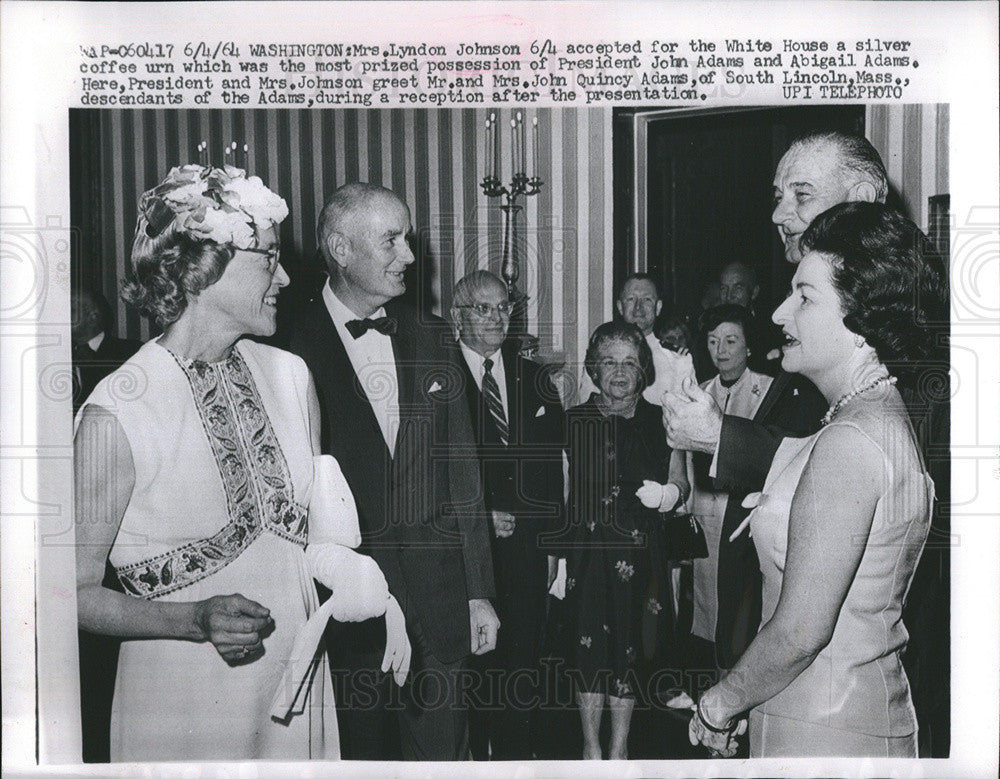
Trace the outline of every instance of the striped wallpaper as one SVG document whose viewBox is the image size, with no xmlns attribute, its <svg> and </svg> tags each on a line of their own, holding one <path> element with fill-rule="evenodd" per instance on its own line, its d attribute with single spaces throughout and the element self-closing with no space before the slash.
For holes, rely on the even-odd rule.
<svg viewBox="0 0 1000 779">
<path fill-rule="evenodd" d="M 498 200 L 487 200 L 478 185 L 484 171 L 484 125 L 490 109 L 466 110 L 117 110 L 82 112 L 95 143 L 74 142 L 77 169 L 84 165 L 99 182 L 78 179 L 73 198 L 88 198 L 89 219 L 80 217 L 84 261 L 102 266 L 75 266 L 85 279 L 101 285 L 109 299 L 117 302 L 117 321 L 124 336 L 147 339 L 151 324 L 126 308 L 117 295 L 133 237 L 138 195 L 156 184 L 171 166 L 197 160 L 196 144 L 207 139 L 215 163 L 230 140 L 248 144 L 248 169 L 289 201 L 290 216 L 282 226 L 282 251 L 288 265 L 315 268 L 315 224 L 326 195 L 345 182 L 363 180 L 380 183 L 396 191 L 410 207 L 431 310 L 439 314 L 448 310 L 453 284 L 464 274 L 479 267 L 499 271 L 502 247 L 502 223 Z M 590 330 L 611 315 L 612 184 L 611 109 L 541 109 L 525 111 L 527 126 L 537 116 L 539 131 L 538 175 L 546 182 L 539 196 L 528 198 L 519 220 L 522 264 L 519 287 L 530 294 L 529 329 L 541 337 L 541 355 L 581 360 Z M 503 133 L 501 168 L 505 184 L 510 178 L 510 135 Z M 501 127 L 509 127 L 512 109 L 498 110 Z M 528 164 L 533 163 L 529 137 Z"/>
<path fill-rule="evenodd" d="M 326 110 L 76 110 L 75 126 L 88 125 L 90 134 L 76 132 L 71 160 L 78 173 L 72 196 L 78 203 L 74 225 L 80 229 L 82 251 L 74 266 L 84 283 L 98 284 L 116 307 L 119 334 L 144 340 L 151 335 L 150 323 L 125 307 L 116 294 L 130 249 L 138 195 L 158 182 L 171 166 L 197 160 L 196 144 L 207 139 L 216 160 L 229 140 L 248 143 L 248 168 L 287 199 L 291 212 L 282 229 L 283 255 L 291 268 L 317 269 L 315 224 L 325 196 L 347 181 L 366 180 L 384 184 L 399 193 L 410 206 L 428 307 L 438 315 L 448 311 L 452 284 L 467 271 L 483 267 L 499 272 L 503 227 L 497 200 L 487 201 L 478 185 L 484 170 L 483 128 L 490 109 L 420 110 Z M 518 223 L 522 264 L 519 286 L 530 294 L 529 329 L 541 336 L 541 357 L 580 362 L 591 330 L 612 315 L 612 154 L 611 109 L 527 109 L 528 127 L 535 116 L 539 121 L 539 174 L 546 183 L 538 196 L 526 199 Z M 891 181 L 913 218 L 926 230 L 928 219 L 927 196 L 948 192 L 948 107 L 944 105 L 868 106 L 865 132 L 885 159 Z M 510 178 L 510 138 L 503 133 L 501 169 Z M 498 110 L 501 127 L 508 128 L 513 109 Z"/>
<path fill-rule="evenodd" d="M 891 186 L 900 195 L 908 215 L 926 232 L 929 227 L 928 196 L 949 193 L 948 166 L 949 132 L 949 113 L 947 104 L 890 105 L 869 105 L 866 110 L 866 135 L 883 158 Z"/>
</svg>

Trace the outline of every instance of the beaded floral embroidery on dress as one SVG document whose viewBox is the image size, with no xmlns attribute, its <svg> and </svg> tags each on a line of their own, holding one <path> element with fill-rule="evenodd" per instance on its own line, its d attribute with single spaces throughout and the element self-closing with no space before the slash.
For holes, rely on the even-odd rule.
<svg viewBox="0 0 1000 779">
<path fill-rule="evenodd" d="M 304 548 L 307 538 L 307 509 L 295 502 L 290 471 L 247 365 L 235 347 L 225 361 L 215 364 L 177 359 L 191 386 L 193 398 L 222 479 L 230 521 L 216 534 L 152 558 L 117 569 L 118 576 L 124 588 L 133 595 L 151 599 L 172 592 L 205 578 L 233 561 L 266 529 Z"/>
</svg>

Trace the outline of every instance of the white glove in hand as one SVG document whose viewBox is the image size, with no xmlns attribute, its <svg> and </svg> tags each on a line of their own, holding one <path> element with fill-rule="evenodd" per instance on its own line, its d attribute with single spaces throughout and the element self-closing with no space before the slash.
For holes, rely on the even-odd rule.
<svg viewBox="0 0 1000 779">
<path fill-rule="evenodd" d="M 331 600 L 334 604 L 330 616 L 340 622 L 355 622 L 381 616 L 385 612 L 390 595 L 384 576 L 376 562 L 371 558 L 338 544 L 329 543 L 311 544 L 307 546 L 305 553 L 310 571 L 315 579 L 331 590 Z"/>
<path fill-rule="evenodd" d="M 406 632 L 404 615 L 396 599 L 390 595 L 385 607 L 386 633 L 386 649 L 381 668 L 384 673 L 391 669 L 395 680 L 398 686 L 402 686 L 407 676 L 410 664 L 411 654 L 411 646 Z"/>
<path fill-rule="evenodd" d="M 410 650 L 398 604 L 390 597 L 384 576 L 375 561 L 338 543 L 310 543 L 304 552 L 311 575 L 331 590 L 331 597 L 311 615 L 307 622 L 297 630 L 290 657 L 275 691 L 270 711 L 273 717 L 282 720 L 303 712 L 308 698 L 309 683 L 318 658 L 317 650 L 329 618 L 341 621 L 359 621 L 380 616 L 394 606 L 395 612 L 387 620 L 387 667 L 393 667 L 398 682 L 405 678 L 409 665 Z"/>
<path fill-rule="evenodd" d="M 557 562 L 557 570 L 555 578 L 549 588 L 548 592 L 559 600 L 563 600 L 566 595 L 567 573 L 567 562 L 565 558 L 559 558 Z"/>
<path fill-rule="evenodd" d="M 669 511 L 675 506 L 680 497 L 680 490 L 673 482 L 665 485 L 649 480 L 644 480 L 643 485 L 634 493 L 645 507 L 662 511 Z"/>
</svg>

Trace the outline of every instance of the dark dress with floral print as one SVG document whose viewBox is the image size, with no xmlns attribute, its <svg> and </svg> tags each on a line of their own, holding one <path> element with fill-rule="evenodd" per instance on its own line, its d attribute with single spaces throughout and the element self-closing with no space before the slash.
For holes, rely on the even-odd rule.
<svg viewBox="0 0 1000 779">
<path fill-rule="evenodd" d="M 670 450 L 665 440 L 660 410 L 640 398 L 633 418 L 602 415 L 593 398 L 567 412 L 567 450 L 570 484 L 568 510 L 570 545 L 567 556 L 567 605 L 571 623 L 569 661 L 582 691 L 607 693 L 619 697 L 637 697 L 647 670 L 661 666 L 671 626 L 670 581 L 662 546 L 662 523 L 665 515 L 643 506 L 635 494 L 645 478 L 663 484 L 668 481 Z"/>
</svg>

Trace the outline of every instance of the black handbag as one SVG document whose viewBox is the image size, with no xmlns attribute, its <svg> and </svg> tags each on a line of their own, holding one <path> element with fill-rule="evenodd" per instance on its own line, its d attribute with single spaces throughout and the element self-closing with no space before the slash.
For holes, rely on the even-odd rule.
<svg viewBox="0 0 1000 779">
<path fill-rule="evenodd" d="M 672 560 L 681 560 L 700 559 L 709 557 L 707 543 L 702 527 L 695 516 L 689 513 L 678 513 L 665 519 L 663 525 L 663 534 L 666 558 Z"/>
</svg>

